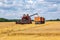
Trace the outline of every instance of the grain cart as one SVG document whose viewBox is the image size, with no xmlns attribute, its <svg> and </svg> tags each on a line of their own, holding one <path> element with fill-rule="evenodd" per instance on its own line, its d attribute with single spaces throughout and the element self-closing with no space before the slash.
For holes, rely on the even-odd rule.
<svg viewBox="0 0 60 40">
<path fill-rule="evenodd" d="M 44 24 L 45 22 L 45 18 L 43 17 L 38 16 L 34 18 L 36 19 L 34 20 L 35 22 L 35 24 Z"/>
</svg>

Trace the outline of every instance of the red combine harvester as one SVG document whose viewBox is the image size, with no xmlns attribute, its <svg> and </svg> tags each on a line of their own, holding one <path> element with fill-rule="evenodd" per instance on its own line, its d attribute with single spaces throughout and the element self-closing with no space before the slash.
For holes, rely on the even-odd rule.
<svg viewBox="0 0 60 40">
<path fill-rule="evenodd" d="M 38 15 L 38 13 L 36 13 L 34 14 L 29 16 L 29 14 L 25 15 L 25 13 L 22 18 L 20 19 L 22 20 L 16 21 L 16 24 L 32 24 L 32 22 L 31 17 L 35 15 Z M 35 21 L 34 19 L 35 23 L 36 24 L 44 24 L 45 22 L 45 18 L 41 17 L 35 17 Z"/>
<path fill-rule="evenodd" d="M 31 17 L 35 15 L 39 15 L 37 13 L 29 16 L 29 14 L 26 15 L 24 14 L 21 20 L 17 21 L 16 20 L 16 24 L 32 24 L 32 22 Z"/>
</svg>

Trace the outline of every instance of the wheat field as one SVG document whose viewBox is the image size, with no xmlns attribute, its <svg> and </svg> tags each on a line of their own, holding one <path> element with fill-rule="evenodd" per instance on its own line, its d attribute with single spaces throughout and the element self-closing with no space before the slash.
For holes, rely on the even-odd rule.
<svg viewBox="0 0 60 40">
<path fill-rule="evenodd" d="M 34 21 L 33 24 L 22 24 L 24 25 L 20 24 L 15 24 L 15 22 L 0 22 L 0 40 L 60 40 L 60 21 L 51 21 L 53 22 L 49 21 L 44 24 L 34 24 Z"/>
</svg>

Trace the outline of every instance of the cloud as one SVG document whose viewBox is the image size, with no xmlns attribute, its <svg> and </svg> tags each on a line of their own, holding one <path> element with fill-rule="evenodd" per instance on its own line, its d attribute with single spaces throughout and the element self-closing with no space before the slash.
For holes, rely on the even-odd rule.
<svg viewBox="0 0 60 40">
<path fill-rule="evenodd" d="M 53 18 L 53 17 L 51 17 L 51 15 L 54 16 L 54 17 L 57 18 L 57 17 L 55 17 L 56 15 L 60 15 L 59 13 L 60 13 L 59 11 L 60 11 L 60 4 L 56 2 L 59 2 L 59 0 L 4 0 L 4 1 L 0 0 L 0 11 L 1 12 L 0 15 L 2 15 L 2 16 L 0 16 L 0 17 L 11 18 L 13 19 L 13 18 L 20 18 L 22 16 L 22 14 L 26 14 L 29 13 L 30 15 L 36 13 L 36 12 L 39 13 L 40 16 L 44 16 L 46 19 L 48 19 L 47 17 L 49 17 L 49 20 L 50 18 Z M 60 17 L 60 16 L 57 16 Z M 54 14 L 54 15 L 53 15 Z M 55 16 L 54 15 L 55 15 Z"/>
<path fill-rule="evenodd" d="M 60 0 L 46 0 L 44 1 L 55 3 L 60 4 Z"/>
</svg>

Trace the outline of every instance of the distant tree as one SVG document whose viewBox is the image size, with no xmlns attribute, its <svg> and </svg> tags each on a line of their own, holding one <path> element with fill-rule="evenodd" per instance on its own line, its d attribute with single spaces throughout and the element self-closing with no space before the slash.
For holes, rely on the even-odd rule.
<svg viewBox="0 0 60 40">
<path fill-rule="evenodd" d="M 57 18 L 56 20 L 59 21 L 60 19 Z"/>
</svg>

